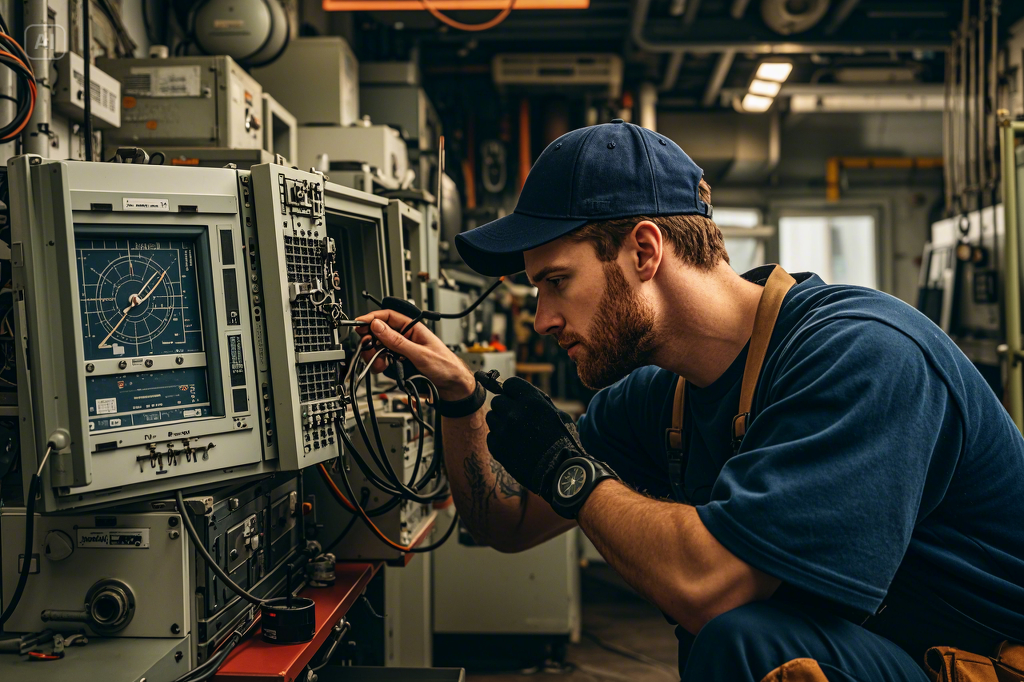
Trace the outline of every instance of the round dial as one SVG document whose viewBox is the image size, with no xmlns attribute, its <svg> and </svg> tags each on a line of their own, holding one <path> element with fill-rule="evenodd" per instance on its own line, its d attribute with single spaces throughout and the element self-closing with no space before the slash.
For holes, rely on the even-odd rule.
<svg viewBox="0 0 1024 682">
<path fill-rule="evenodd" d="M 158 240 L 87 238 L 76 238 L 85 356 L 86 360 L 116 357 L 131 357 L 202 351 L 203 347 L 194 242 L 179 240 Z"/>
<path fill-rule="evenodd" d="M 578 465 L 572 465 L 563 472 L 559 478 L 557 485 L 557 491 L 560 496 L 567 499 L 571 498 L 578 494 L 583 488 L 587 477 L 586 472 L 582 466 Z"/>
</svg>

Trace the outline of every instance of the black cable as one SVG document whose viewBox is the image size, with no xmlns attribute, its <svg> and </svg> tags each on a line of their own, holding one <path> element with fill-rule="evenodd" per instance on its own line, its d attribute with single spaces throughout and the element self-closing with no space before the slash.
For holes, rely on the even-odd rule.
<svg viewBox="0 0 1024 682">
<path fill-rule="evenodd" d="M 442 538 L 436 542 L 425 547 L 417 548 L 411 548 L 405 551 L 413 553 L 423 553 L 431 551 L 441 546 L 449 539 L 458 523 L 459 519 L 459 515 L 457 511 L 453 518 L 452 523 Z M 343 467 L 340 470 L 343 483 L 350 500 L 355 500 L 355 495 L 350 481 Z M 361 505 L 354 504 L 359 515 L 371 529 L 375 529 L 375 526 Z M 392 543 L 398 547 L 398 543 L 387 540 L 376 533 L 373 535 L 390 547 Z"/>
<path fill-rule="evenodd" d="M 496 281 L 473 302 L 469 307 L 458 313 L 436 313 L 440 319 L 458 319 L 464 317 L 473 311 L 505 280 L 503 276 Z"/>
<path fill-rule="evenodd" d="M 256 597 L 237 585 L 211 555 L 202 543 L 186 509 L 181 490 L 176 490 L 175 499 L 187 533 L 194 545 L 196 550 L 215 574 L 235 593 L 250 603 L 258 606 L 263 604 L 265 600 Z"/>
<path fill-rule="evenodd" d="M 217 672 L 227 657 L 244 636 L 244 632 L 236 630 L 228 641 L 221 650 L 217 652 L 208 660 L 190 671 L 185 673 L 174 680 L 174 682 L 197 682 L 208 679 Z"/>
<path fill-rule="evenodd" d="M 341 625 L 340 623 L 339 629 L 335 635 L 329 649 L 325 653 L 321 659 L 321 663 L 315 667 L 310 664 L 309 668 L 314 674 L 328 665 L 338 646 L 351 629 L 351 623 L 345 619 Z"/>
<path fill-rule="evenodd" d="M 83 4 L 83 63 L 84 114 L 85 153 L 86 161 L 93 161 L 93 141 L 92 108 L 91 103 L 92 99 L 91 82 L 91 39 L 90 10 L 91 0 L 86 0 Z"/>
<path fill-rule="evenodd" d="M 0 48 L 9 54 L 0 55 L 0 62 L 12 70 L 17 78 L 16 95 L 14 99 L 18 104 L 15 115 L 11 122 L 0 128 L 0 143 L 17 139 L 25 128 L 34 108 L 37 88 L 34 71 L 30 60 L 22 47 L 6 31 L 0 37 Z"/>
<path fill-rule="evenodd" d="M 17 584 L 6 609 L 0 616 L 0 631 L 13 614 L 19 604 L 23 594 L 31 568 L 34 540 L 34 525 L 35 503 L 39 488 L 40 478 L 38 474 L 33 474 L 29 486 L 26 499 L 26 521 L 24 557 Z"/>
</svg>

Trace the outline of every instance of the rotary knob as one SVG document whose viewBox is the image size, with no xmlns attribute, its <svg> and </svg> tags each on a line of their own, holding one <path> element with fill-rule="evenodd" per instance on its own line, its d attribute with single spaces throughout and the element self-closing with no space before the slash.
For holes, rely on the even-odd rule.
<svg viewBox="0 0 1024 682">
<path fill-rule="evenodd" d="M 56 561 L 61 561 L 69 557 L 74 552 L 74 544 L 70 536 L 64 532 L 59 530 L 51 530 L 46 535 L 44 539 L 44 554 L 49 560 Z"/>
</svg>

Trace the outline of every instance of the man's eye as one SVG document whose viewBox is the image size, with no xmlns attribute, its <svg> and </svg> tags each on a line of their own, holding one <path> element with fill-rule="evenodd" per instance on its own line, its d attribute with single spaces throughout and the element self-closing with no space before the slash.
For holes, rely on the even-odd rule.
<svg viewBox="0 0 1024 682">
<path fill-rule="evenodd" d="M 556 277 L 554 278 L 549 278 L 548 281 L 553 286 L 557 289 L 560 285 L 560 283 L 565 279 L 561 277 Z"/>
</svg>

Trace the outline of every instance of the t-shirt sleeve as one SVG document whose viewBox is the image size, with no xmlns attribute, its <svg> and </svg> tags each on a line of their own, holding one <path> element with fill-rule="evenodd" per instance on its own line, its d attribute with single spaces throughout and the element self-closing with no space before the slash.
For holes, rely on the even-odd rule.
<svg viewBox="0 0 1024 682">
<path fill-rule="evenodd" d="M 756 399 L 754 416 L 738 454 L 727 462 L 714 486 L 710 502 L 696 509 L 709 532 L 737 557 L 787 583 L 862 611 L 873 612 L 879 607 L 908 546 L 915 523 L 932 510 L 921 504 L 926 486 L 947 487 L 963 446 L 963 419 L 944 382 L 914 341 L 898 330 L 875 320 L 841 319 L 801 332 L 781 352 L 780 360 L 760 380 L 769 393 Z"/>
<path fill-rule="evenodd" d="M 670 420 L 671 398 L 677 377 L 670 372 L 651 366 L 637 369 L 628 376 L 597 394 L 591 401 L 585 414 L 580 417 L 577 425 L 582 443 L 588 454 L 608 464 L 624 482 L 641 492 L 657 497 L 667 497 L 671 491 L 664 455 L 664 429 L 657 426 Z"/>
</svg>

